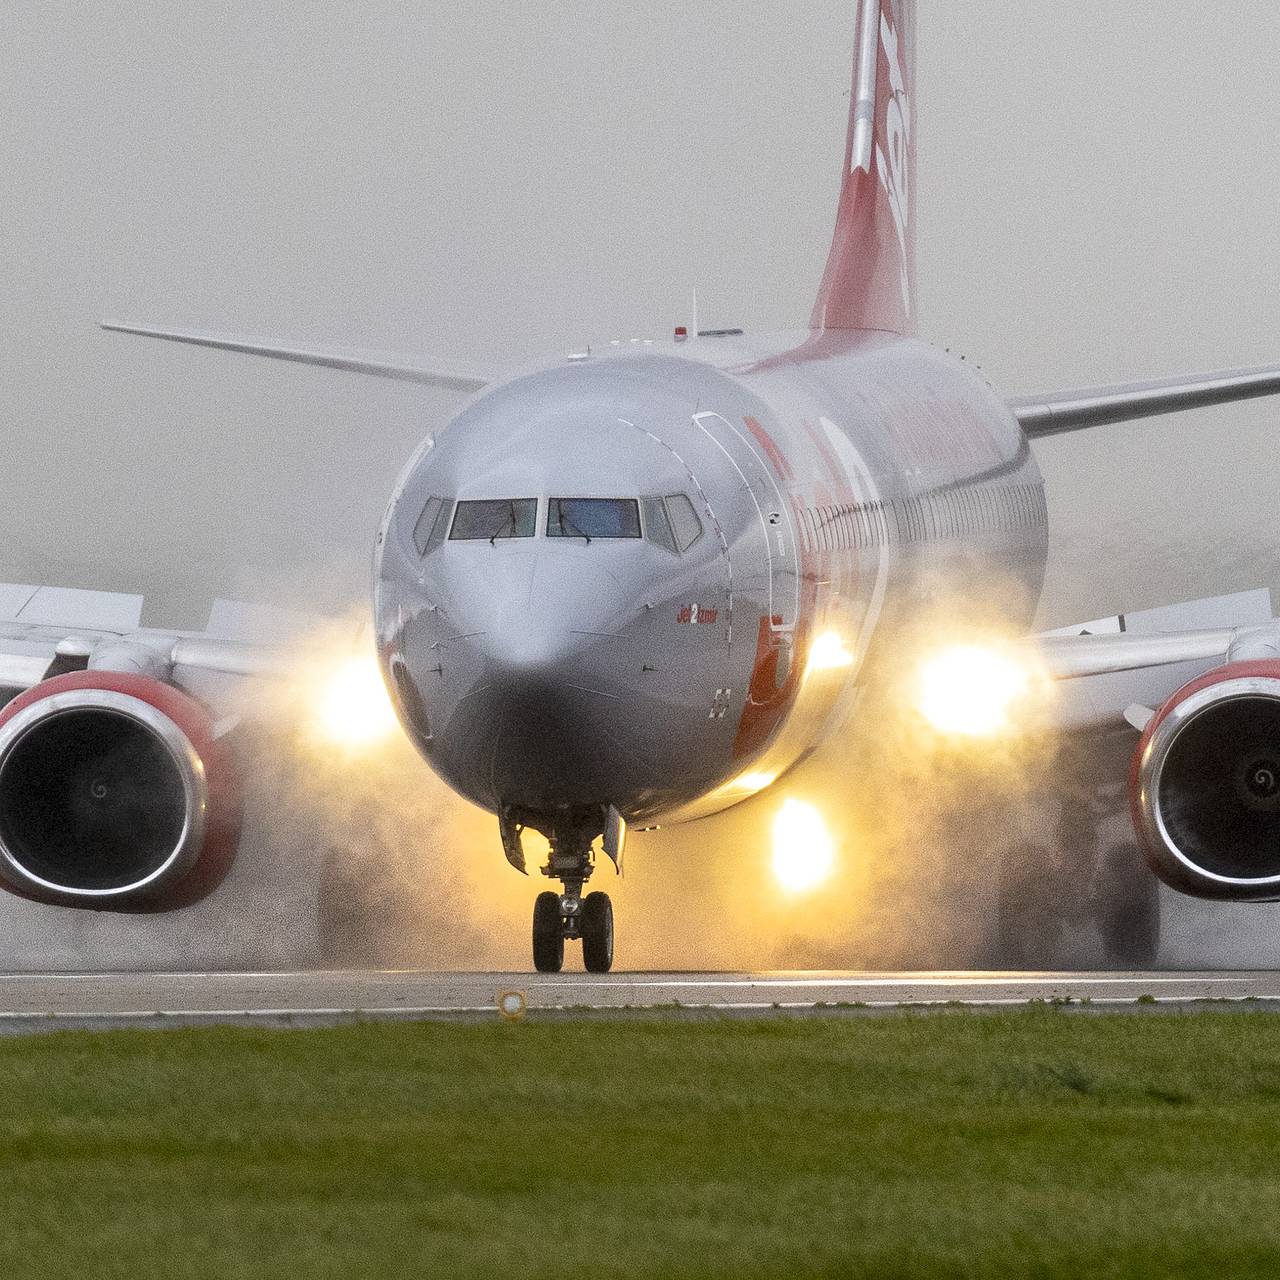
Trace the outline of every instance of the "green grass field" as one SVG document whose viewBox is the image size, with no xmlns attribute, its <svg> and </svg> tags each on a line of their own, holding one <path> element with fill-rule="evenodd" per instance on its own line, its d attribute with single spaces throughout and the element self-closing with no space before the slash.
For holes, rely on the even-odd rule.
<svg viewBox="0 0 1280 1280">
<path fill-rule="evenodd" d="M 1016 1013 L 665 1021 L 650 1017 L 481 1024 L 372 1025 L 308 1031 L 205 1030 L 58 1034 L 0 1041 L 0 1276 L 190 1276 L 675 1276 L 1232 1275 L 1280 1273 L 1280 1017 L 1259 1012 L 1085 1016 L 1035 1009 Z"/>
</svg>

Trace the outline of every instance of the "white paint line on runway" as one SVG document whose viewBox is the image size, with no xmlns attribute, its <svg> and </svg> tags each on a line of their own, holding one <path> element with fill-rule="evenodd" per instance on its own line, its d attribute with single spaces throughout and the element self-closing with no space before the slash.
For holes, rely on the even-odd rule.
<svg viewBox="0 0 1280 1280">
<path fill-rule="evenodd" d="M 145 1010 L 90 1012 L 0 1012 L 0 1026 L 17 1023 L 162 1022 L 190 1019 L 224 1022 L 241 1020 L 394 1019 L 404 1021 L 437 1015 L 500 1015 L 496 1003 L 476 1006 L 440 1006 L 360 1008 L 324 1008 Z M 683 1012 L 818 1011 L 842 1012 L 827 1004 L 804 1001 L 780 1002 L 731 1002 L 708 1004 L 681 1004 Z M 981 1000 L 869 1001 L 858 1006 L 864 1009 L 940 1009 L 958 1004 L 971 1008 L 1025 1006 L 1031 1003 L 1024 997 L 995 997 Z M 632 1013 L 652 1010 L 653 1006 L 593 1006 L 590 1013 Z M 583 1013 L 583 1006 L 551 1005 L 530 1007 L 529 1013 Z M 1194 996 L 1151 996 L 1152 1004 L 1187 1005 L 1201 1002 Z M 1105 997 L 1092 1001 L 1092 1005 L 1138 1005 L 1136 997 Z M 1228 997 L 1214 1003 L 1246 1004 L 1250 998 Z"/>
<path fill-rule="evenodd" d="M 40 974 L 0 975 L 0 1031 L 90 1027 L 211 1025 L 216 1024 L 317 1026 L 369 1021 L 492 1016 L 500 991 L 522 989 L 531 1013 L 566 1014 L 677 1009 L 715 1014 L 864 1009 L 1014 1008 L 1042 1004 L 1106 1008 L 1152 1003 L 1191 1009 L 1216 999 L 1272 1009 L 1280 1005 L 1280 974 L 1264 972 L 1061 973 L 801 973 L 667 973 L 597 975 L 388 971 L 367 972 L 183 973 Z"/>
<path fill-rule="evenodd" d="M 939 985 L 944 983 L 958 985 L 1045 984 L 1066 981 L 1084 984 L 1111 984 L 1143 981 L 1166 983 L 1196 981 L 1225 983 L 1250 981 L 1259 976 L 1253 970 L 1230 974 L 1204 974 L 1194 971 L 1115 974 L 1022 974 L 1017 971 L 977 973 L 943 971 L 927 974 L 889 974 L 810 976 L 801 977 L 775 973 L 744 977 L 733 974 L 682 977 L 678 975 L 648 978 L 618 970 L 607 977 L 590 977 L 586 974 L 550 976 L 516 971 L 494 971 L 481 974 L 460 971 L 394 970 L 345 971 L 339 970 L 269 971 L 172 971 L 121 970 L 96 972 L 70 971 L 0 973 L 0 981 L 63 981 L 150 979 L 202 981 L 279 979 L 326 980 L 350 977 L 365 981 L 387 978 L 415 978 L 458 981 L 524 980 L 535 986 L 655 986 L 776 986 Z"/>
<path fill-rule="evenodd" d="M 1178 975 L 1170 976 L 1124 975 L 1112 977 L 1080 977 L 1072 975 L 1026 977 L 1012 973 L 1005 975 L 980 976 L 836 978 L 790 979 L 780 978 L 661 980 L 626 982 L 626 986 L 637 989 L 698 988 L 758 988 L 762 987 L 809 988 L 906 987 L 919 986 L 1010 986 L 1068 985 L 1075 986 L 1185 984 L 1195 983 L 1236 984 L 1253 981 L 1250 977 Z M 619 982 L 584 980 L 545 981 L 532 977 L 527 984 L 531 990 L 565 987 L 575 989 L 619 987 Z"/>
<path fill-rule="evenodd" d="M 981 974 L 952 973 L 896 975 L 789 977 L 785 975 L 671 977 L 645 979 L 618 972 L 607 978 L 578 975 L 554 977 L 518 972 L 477 975 L 465 973 L 389 970 L 349 973 L 343 971 L 199 972 L 184 971 L 160 973 L 128 970 L 102 973 L 66 972 L 0 974 L 0 985 L 12 982 L 51 983 L 106 983 L 114 985 L 143 981 L 205 983 L 282 980 L 332 984 L 337 980 L 383 985 L 387 979 L 417 979 L 433 983 L 444 981 L 470 986 L 506 983 L 530 991 L 561 989 L 578 990 L 618 990 L 818 988 L 843 989 L 886 987 L 962 987 L 1043 986 L 1102 987 L 1111 986 L 1201 984 L 1227 985 L 1257 982 L 1258 974 L 1153 973 L 1108 975 L 1024 975 L 1016 972 Z M 1275 975 L 1280 995 L 1280 974 Z"/>
</svg>

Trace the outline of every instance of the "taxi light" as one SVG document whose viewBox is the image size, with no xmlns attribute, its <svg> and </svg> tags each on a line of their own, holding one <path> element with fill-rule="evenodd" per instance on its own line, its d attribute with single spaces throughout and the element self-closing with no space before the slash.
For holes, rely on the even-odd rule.
<svg viewBox="0 0 1280 1280">
<path fill-rule="evenodd" d="M 813 805 L 792 799 L 785 802 L 774 821 L 772 869 L 775 877 L 784 890 L 793 894 L 810 892 L 826 881 L 834 871 L 835 857 L 833 841 L 820 812 Z"/>
<path fill-rule="evenodd" d="M 820 634 L 814 639 L 810 647 L 807 666 L 810 672 L 837 669 L 850 666 L 853 662 L 853 657 L 846 648 L 842 637 L 837 632 L 829 631 Z"/>
<path fill-rule="evenodd" d="M 396 717 L 374 656 L 353 656 L 342 661 L 330 673 L 321 691 L 317 714 L 317 726 L 322 737 L 331 743 L 354 749 L 371 746 L 388 737 L 396 727 Z"/>
<path fill-rule="evenodd" d="M 1028 664 L 1010 653 L 982 645 L 957 645 L 942 650 L 925 659 L 919 667 L 916 695 L 917 709 L 937 732 L 949 736 L 976 738 L 993 737 L 1009 729 L 1015 706 L 1031 692 L 1034 675 Z"/>
</svg>

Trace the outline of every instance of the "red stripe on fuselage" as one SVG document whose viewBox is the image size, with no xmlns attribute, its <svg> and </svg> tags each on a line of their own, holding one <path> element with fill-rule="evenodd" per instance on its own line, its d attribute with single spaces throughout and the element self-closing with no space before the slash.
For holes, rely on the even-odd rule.
<svg viewBox="0 0 1280 1280">
<path fill-rule="evenodd" d="M 793 472 L 784 455 L 762 424 L 754 416 L 746 416 L 743 421 L 754 438 L 765 452 L 774 469 L 776 475 L 781 481 L 789 483 L 793 477 Z"/>
</svg>

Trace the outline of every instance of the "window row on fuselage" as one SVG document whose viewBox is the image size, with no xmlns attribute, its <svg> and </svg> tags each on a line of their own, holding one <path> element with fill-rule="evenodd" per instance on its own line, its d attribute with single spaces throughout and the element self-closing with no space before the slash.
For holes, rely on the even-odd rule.
<svg viewBox="0 0 1280 1280">
<path fill-rule="evenodd" d="M 801 536 L 805 552 L 814 553 L 861 549 L 891 544 L 912 543 L 961 538 L 977 534 L 1040 528 L 1046 520 L 1043 490 L 1039 485 L 986 485 L 978 487 L 953 487 L 882 501 L 806 506 L 801 513 Z"/>
</svg>

